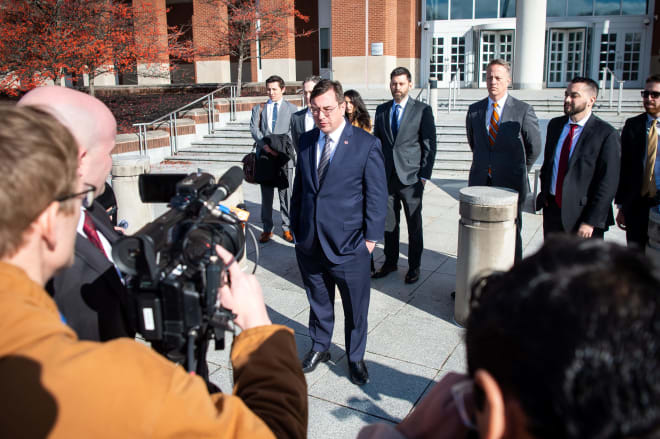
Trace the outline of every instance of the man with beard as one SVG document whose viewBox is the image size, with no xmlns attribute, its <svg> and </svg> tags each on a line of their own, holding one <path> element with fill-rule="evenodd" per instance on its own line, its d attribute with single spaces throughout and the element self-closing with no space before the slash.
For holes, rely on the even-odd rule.
<svg viewBox="0 0 660 439">
<path fill-rule="evenodd" d="M 614 224 L 612 202 L 618 186 L 620 163 L 620 139 L 614 128 L 593 114 L 592 109 L 598 95 L 598 85 L 591 79 L 577 76 L 569 84 L 565 92 L 564 105 L 565 116 L 552 119 L 548 124 L 544 160 L 540 175 L 541 183 L 541 190 L 536 203 L 537 210 L 543 208 L 543 219 L 544 237 L 556 232 L 572 233 L 584 238 L 602 238 L 609 226 Z"/>
<path fill-rule="evenodd" d="M 618 226 L 625 230 L 628 245 L 635 245 L 642 250 L 645 248 L 648 238 L 649 209 L 660 204 L 660 165 L 658 161 L 660 157 L 657 153 L 659 127 L 657 122 L 660 115 L 660 75 L 656 74 L 647 78 L 642 95 L 645 112 L 630 119 L 626 120 L 621 137 L 622 148 L 620 181 L 615 200 L 620 207 L 616 219 Z"/>
</svg>

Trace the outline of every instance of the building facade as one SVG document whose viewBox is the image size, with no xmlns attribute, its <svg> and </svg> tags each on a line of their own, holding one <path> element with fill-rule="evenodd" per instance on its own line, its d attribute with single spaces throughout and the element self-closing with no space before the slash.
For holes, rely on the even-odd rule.
<svg viewBox="0 0 660 439">
<path fill-rule="evenodd" d="M 626 88 L 638 88 L 650 73 L 660 73 L 660 0 L 295 0 L 295 6 L 309 21 L 291 20 L 291 34 L 278 49 L 248 61 L 243 70 L 243 81 L 260 81 L 272 74 L 278 74 L 288 81 L 299 81 L 312 74 L 339 80 L 348 88 L 382 88 L 389 80 L 389 72 L 398 65 L 411 69 L 414 84 L 425 84 L 428 79 L 436 79 L 440 87 L 447 87 L 452 80 L 460 81 L 462 87 L 485 87 L 485 66 L 494 58 L 504 58 L 512 63 L 514 70 L 514 85 L 522 88 L 563 87 L 573 76 L 582 75 L 601 80 L 604 67 L 610 69 Z M 209 23 L 208 17 L 223 16 L 222 8 L 214 9 L 207 0 L 153 0 L 163 15 L 163 25 L 189 25 L 189 35 L 195 45 L 213 44 L 213 32 L 199 23 Z M 158 79 L 159 83 L 207 83 L 236 81 L 236 61 L 228 56 L 197 57 L 192 63 L 181 63 L 168 79 Z M 295 39 L 295 33 L 314 29 L 311 35 Z M 152 80 L 138 75 L 135 82 L 147 85 Z M 108 78 L 108 83 L 121 83 L 123 78 Z M 524 73 L 532 78 L 516 81 Z"/>
</svg>

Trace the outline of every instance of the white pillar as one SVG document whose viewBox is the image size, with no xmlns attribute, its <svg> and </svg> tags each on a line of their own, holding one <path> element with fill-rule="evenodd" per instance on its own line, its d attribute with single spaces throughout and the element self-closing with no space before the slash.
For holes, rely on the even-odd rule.
<svg viewBox="0 0 660 439">
<path fill-rule="evenodd" d="M 546 12 L 547 0 L 516 0 L 516 21 L 515 48 L 513 72 L 513 89 L 542 89 L 543 83 L 544 40 L 545 38 Z"/>
<path fill-rule="evenodd" d="M 112 187 L 115 194 L 118 209 L 117 214 L 118 223 L 123 220 L 127 221 L 126 233 L 129 234 L 133 233 L 149 222 L 153 220 L 153 213 L 151 205 L 142 202 L 139 194 L 138 179 L 140 174 L 149 172 L 150 166 L 148 157 L 143 157 L 135 155 L 113 156 L 112 174 Z"/>
</svg>

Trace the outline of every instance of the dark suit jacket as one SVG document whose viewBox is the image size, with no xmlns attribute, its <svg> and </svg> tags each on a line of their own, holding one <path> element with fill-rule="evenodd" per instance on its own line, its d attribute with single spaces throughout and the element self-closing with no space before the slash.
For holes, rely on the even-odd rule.
<svg viewBox="0 0 660 439">
<path fill-rule="evenodd" d="M 612 202 L 618 185 L 620 166 L 620 139 L 615 129 L 592 113 L 584 127 L 568 163 L 568 168 L 563 182 L 561 217 L 565 231 L 576 231 L 582 222 L 601 229 L 613 224 Z M 568 120 L 568 115 L 550 120 L 547 131 L 544 160 L 540 175 L 541 183 L 541 192 L 537 201 L 537 208 L 543 206 L 550 193 L 554 159 L 558 141 L 564 126 Z"/>
<path fill-rule="evenodd" d="M 645 173 L 646 145 L 647 140 L 646 125 L 648 116 L 645 112 L 641 114 L 626 120 L 621 136 L 621 165 L 619 183 L 615 198 L 616 204 L 628 205 L 637 201 L 641 198 L 641 194 L 643 179 Z"/>
<path fill-rule="evenodd" d="M 316 247 L 315 242 L 317 238 L 326 257 L 334 264 L 346 262 L 367 240 L 378 241 L 383 237 L 387 203 L 387 196 L 383 154 L 379 140 L 361 129 L 353 127 L 347 121 L 326 173 L 323 184 L 319 186 L 316 164 L 316 145 L 320 132 L 318 127 L 303 134 L 300 139 L 298 159 L 291 202 L 291 230 L 295 236 L 297 249 L 306 254 L 312 254 Z"/>
<path fill-rule="evenodd" d="M 499 129 L 495 143 L 491 148 L 486 127 L 486 116 L 488 108 L 488 98 L 472 104 L 469 108 L 466 119 L 466 126 L 468 143 L 473 152 L 473 159 L 468 182 L 468 186 L 486 186 L 488 178 L 488 168 L 491 167 L 492 177 L 492 185 L 514 189 L 519 192 L 519 203 L 523 204 L 529 189 L 527 174 L 541 151 L 541 140 L 537 117 L 532 107 L 528 104 L 509 95 L 502 109 Z"/>
<path fill-rule="evenodd" d="M 290 131 L 292 142 L 297 154 L 298 150 L 298 144 L 300 137 L 305 131 L 305 117 L 307 112 L 307 108 L 303 108 L 303 109 L 296 112 L 291 116 Z"/>
<path fill-rule="evenodd" d="M 436 154 L 436 129 L 431 107 L 419 101 L 409 98 L 399 124 L 399 130 L 395 141 L 393 137 L 390 124 L 390 111 L 392 107 L 393 100 L 377 106 L 374 124 L 374 135 L 380 139 L 385 159 L 386 178 L 390 181 L 394 171 L 403 185 L 413 185 L 421 178 L 430 179 Z"/>
<path fill-rule="evenodd" d="M 87 340 L 102 341 L 125 336 L 134 338 L 134 331 L 129 328 L 126 305 L 127 300 L 126 291 L 113 264 L 86 238 L 78 234 L 75 244 L 75 260 L 73 266 L 57 273 L 49 282 L 47 288 L 68 324 L 78 335 L 80 339 Z M 102 206 L 96 201 L 88 210 L 97 228 L 112 244 L 119 238 Z"/>
</svg>

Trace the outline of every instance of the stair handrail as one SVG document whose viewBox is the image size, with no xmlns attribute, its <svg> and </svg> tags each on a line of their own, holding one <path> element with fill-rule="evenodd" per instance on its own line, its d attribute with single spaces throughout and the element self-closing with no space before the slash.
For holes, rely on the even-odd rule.
<svg viewBox="0 0 660 439">
<path fill-rule="evenodd" d="M 621 114 L 623 95 L 623 87 L 625 80 L 619 79 L 613 71 L 606 66 L 603 66 L 602 72 L 601 89 L 606 90 L 608 74 L 609 73 L 610 82 L 609 105 L 610 110 L 613 104 L 614 84 L 615 81 L 618 82 L 619 90 L 617 108 L 617 115 Z"/>
<path fill-rule="evenodd" d="M 132 125 L 138 127 L 139 153 L 140 156 L 148 156 L 147 129 L 158 124 L 159 127 L 166 119 L 169 127 L 170 147 L 170 153 L 175 156 L 178 152 L 177 141 L 178 131 L 177 124 L 178 114 L 183 111 L 204 100 L 207 100 L 207 117 L 208 133 L 210 134 L 214 132 L 215 112 L 214 98 L 216 94 L 226 89 L 230 89 L 229 105 L 230 121 L 236 121 L 236 102 L 238 94 L 236 83 L 228 83 L 207 94 L 150 122 L 136 123 Z"/>
<path fill-rule="evenodd" d="M 448 113 L 451 113 L 452 109 L 452 104 L 455 109 L 456 105 L 456 101 L 460 90 L 460 79 L 461 69 L 458 65 L 457 71 L 453 73 L 449 86 L 448 103 L 447 108 L 448 106 Z"/>
<path fill-rule="evenodd" d="M 420 88 L 420 90 L 415 98 L 415 100 L 420 100 L 420 96 L 426 91 L 426 97 L 421 99 L 422 102 L 428 103 L 429 98 L 430 94 L 430 81 L 427 81 L 426 86 L 422 88 Z"/>
</svg>

